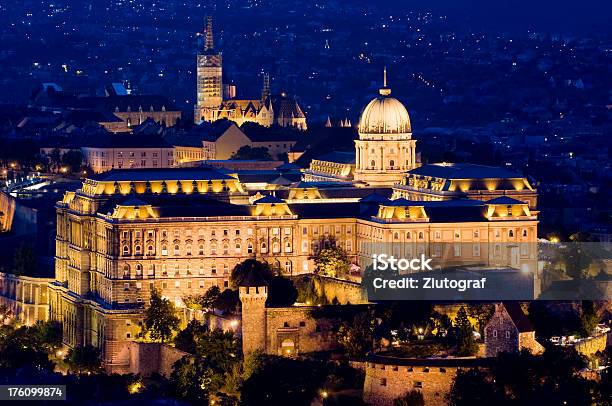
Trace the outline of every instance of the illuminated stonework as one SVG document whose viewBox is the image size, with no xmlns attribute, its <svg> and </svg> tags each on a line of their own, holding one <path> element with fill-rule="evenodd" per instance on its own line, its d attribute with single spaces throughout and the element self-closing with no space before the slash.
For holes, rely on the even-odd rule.
<svg viewBox="0 0 612 406">
<path fill-rule="evenodd" d="M 416 167 L 416 140 L 412 139 L 411 125 L 408 113 L 403 104 L 397 99 L 390 97 L 391 91 L 387 86 L 385 68 L 384 86 L 379 90 L 380 96 L 374 99 L 364 108 L 359 121 L 359 139 L 355 141 L 356 155 L 355 159 L 356 165 L 354 180 L 372 186 L 390 186 L 400 181 L 406 171 Z"/>
<path fill-rule="evenodd" d="M 216 51 L 214 47 L 212 25 L 212 20 L 208 16 L 205 32 L 205 41 L 204 52 L 197 55 L 197 99 L 194 111 L 194 120 L 197 124 L 203 121 L 212 122 L 222 119 L 227 119 L 233 121 L 239 126 L 246 122 L 254 122 L 266 127 L 277 125 L 284 127 L 293 127 L 303 131 L 307 129 L 306 117 L 296 100 L 290 98 L 284 93 L 277 95 L 271 95 L 269 77 L 267 73 L 263 73 L 263 83 L 261 99 L 232 99 L 224 100 L 223 90 L 222 57 L 221 53 Z"/>
</svg>

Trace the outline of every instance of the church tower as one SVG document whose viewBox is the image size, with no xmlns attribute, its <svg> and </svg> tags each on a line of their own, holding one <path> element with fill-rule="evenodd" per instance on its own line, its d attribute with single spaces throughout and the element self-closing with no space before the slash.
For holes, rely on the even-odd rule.
<svg viewBox="0 0 612 406">
<path fill-rule="evenodd" d="M 242 342 L 243 352 L 244 356 L 257 350 L 261 350 L 265 353 L 266 347 L 267 324 L 266 321 L 266 302 L 268 295 L 268 287 L 266 281 L 255 271 L 252 269 L 239 286 L 239 298 L 242 304 Z"/>
<path fill-rule="evenodd" d="M 354 180 L 363 182 L 371 186 L 390 186 L 400 181 L 405 172 L 416 167 L 416 140 L 412 139 L 411 125 L 408 113 L 404 105 L 398 100 L 390 96 L 391 90 L 387 85 L 387 76 L 385 67 L 383 81 L 383 86 L 379 91 L 379 96 L 375 98 L 364 108 L 359 121 L 358 129 L 359 139 L 355 141 L 356 155 L 356 167 Z"/>
<path fill-rule="evenodd" d="M 220 52 L 216 52 L 214 46 L 212 23 L 212 17 L 208 16 L 206 20 L 204 52 L 197 55 L 197 96 L 196 105 L 194 111 L 194 120 L 197 124 L 204 119 L 207 121 L 214 121 L 216 112 L 222 103 L 222 56 Z"/>
</svg>

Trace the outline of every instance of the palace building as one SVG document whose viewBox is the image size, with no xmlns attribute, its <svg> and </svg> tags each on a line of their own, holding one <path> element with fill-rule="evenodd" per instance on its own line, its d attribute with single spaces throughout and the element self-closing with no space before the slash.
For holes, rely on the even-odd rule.
<svg viewBox="0 0 612 406">
<path fill-rule="evenodd" d="M 184 296 L 203 294 L 212 286 L 227 288 L 232 267 L 250 257 L 269 262 L 276 271 L 287 276 L 314 272 L 313 254 L 332 240 L 346 250 L 355 269 L 363 269 L 381 246 L 400 258 L 427 255 L 449 266 L 480 266 L 489 269 L 513 268 L 535 277 L 537 270 L 537 228 L 536 191 L 526 178 L 505 170 L 482 166 L 439 164 L 417 167 L 415 147 L 408 112 L 398 100 L 391 98 L 386 82 L 379 95 L 366 106 L 359 122 L 359 138 L 355 143 L 355 155 L 331 154 L 315 160 L 300 181 L 274 180 L 263 183 L 252 171 L 232 171 L 207 167 L 140 169 L 115 169 L 88 177 L 76 192 L 67 192 L 57 206 L 55 277 L 46 290 L 49 318 L 63 322 L 64 343 L 71 347 L 90 344 L 102 350 L 104 365 L 109 372 L 130 372 L 129 343 L 137 338 L 152 288 L 181 307 Z M 285 312 L 262 308 L 262 293 L 248 286 L 239 293 L 243 302 L 243 316 L 250 320 L 246 327 L 256 342 L 244 342 L 246 349 L 262 348 L 270 353 L 310 350 L 320 341 L 308 337 L 318 327 L 309 322 L 284 321 Z M 8 284 L 0 293 L 20 301 Z M 263 331 L 259 320 L 267 320 Z M 274 334 L 274 340 L 262 336 Z"/>
<path fill-rule="evenodd" d="M 197 55 L 197 99 L 194 111 L 194 119 L 197 124 L 203 121 L 212 122 L 222 119 L 228 119 L 235 122 L 239 126 L 246 122 L 254 122 L 266 127 L 277 125 L 283 127 L 292 127 L 302 130 L 307 130 L 306 117 L 296 100 L 289 97 L 284 93 L 277 95 L 271 95 L 269 77 L 268 73 L 263 73 L 263 87 L 260 99 L 236 99 L 235 97 L 224 99 L 222 63 L 222 54 L 214 48 L 212 21 L 212 17 L 207 17 L 205 33 L 204 51 Z"/>
</svg>

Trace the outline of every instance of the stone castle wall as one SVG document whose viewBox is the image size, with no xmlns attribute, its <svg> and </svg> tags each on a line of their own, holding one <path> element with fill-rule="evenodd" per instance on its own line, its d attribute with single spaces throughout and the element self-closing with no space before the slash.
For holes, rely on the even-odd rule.
<svg viewBox="0 0 612 406">
<path fill-rule="evenodd" d="M 128 342 L 126 348 L 129 352 L 130 361 L 129 366 L 129 373 L 138 374 L 145 376 L 149 376 L 154 373 L 158 373 L 166 377 L 170 376 L 172 372 L 172 367 L 176 361 L 189 354 L 173 347 L 156 343 Z"/>
<path fill-rule="evenodd" d="M 329 302 L 332 302 L 334 298 L 337 299 L 340 304 L 362 304 L 368 302 L 367 291 L 362 285 L 356 282 L 332 278 L 316 276 L 313 279 L 315 290 L 318 296 L 325 296 Z"/>
<path fill-rule="evenodd" d="M 411 390 L 418 390 L 422 392 L 426 406 L 442 406 L 447 404 L 445 398 L 450 391 L 454 380 L 457 374 L 457 367 L 409 366 L 390 365 L 370 362 L 364 363 L 365 373 L 363 396 L 365 402 L 379 406 L 393 406 L 394 400 L 404 395 Z"/>
<path fill-rule="evenodd" d="M 309 313 L 317 307 L 309 306 L 292 306 L 290 307 L 266 308 L 266 353 L 273 355 L 280 355 L 291 356 L 301 353 L 332 350 L 338 347 L 337 339 L 331 328 L 331 323 L 325 319 L 314 319 Z M 244 336 L 242 340 L 248 340 L 248 336 Z"/>
</svg>

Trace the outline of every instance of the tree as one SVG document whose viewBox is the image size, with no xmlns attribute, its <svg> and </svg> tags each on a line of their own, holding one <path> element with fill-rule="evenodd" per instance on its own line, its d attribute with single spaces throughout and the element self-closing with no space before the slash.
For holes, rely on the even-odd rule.
<svg viewBox="0 0 612 406">
<path fill-rule="evenodd" d="M 401 397 L 394 399 L 393 406 L 424 406 L 425 404 L 422 392 L 418 390 L 411 390 Z"/>
<path fill-rule="evenodd" d="M 202 334 L 203 334 L 208 330 L 206 326 L 194 319 L 190 321 L 184 329 L 178 332 L 174 339 L 175 347 L 190 354 L 194 354 L 196 350 L 197 341 Z"/>
<path fill-rule="evenodd" d="M 374 321 L 369 312 L 363 312 L 358 314 L 353 318 L 352 323 L 343 322 L 340 327 L 338 333 L 338 341 L 352 358 L 362 358 L 372 349 L 374 328 Z"/>
<path fill-rule="evenodd" d="M 320 249 L 318 251 L 312 258 L 314 259 L 316 273 L 322 275 L 335 278 L 341 278 L 346 276 L 349 272 L 351 263 L 345 250 L 340 247 L 334 240 L 327 240 L 322 238 L 319 242 Z"/>
<path fill-rule="evenodd" d="M 23 243 L 15 250 L 14 257 L 14 271 L 16 275 L 21 275 L 32 276 L 36 275 L 37 271 L 37 256 L 34 248 L 32 244 L 28 243 Z"/>
<path fill-rule="evenodd" d="M 587 337 L 592 335 L 596 327 L 599 322 L 599 316 L 598 316 L 592 301 L 588 301 L 584 300 L 586 301 L 582 301 L 582 308 L 580 317 L 581 325 L 581 332 L 583 336 Z"/>
<path fill-rule="evenodd" d="M 326 380 L 326 368 L 319 362 L 306 359 L 294 359 L 276 356 L 266 356 L 262 364 L 249 378 L 244 381 L 241 392 L 241 400 L 244 405 L 284 406 L 288 405 L 299 406 L 309 406 Z"/>
<path fill-rule="evenodd" d="M 71 172 L 77 172 L 81 169 L 83 162 L 83 153 L 79 150 L 70 150 L 63 154 L 61 158 L 62 164 L 67 167 L 68 167 Z"/>
<path fill-rule="evenodd" d="M 284 307 L 293 305 L 298 297 L 298 292 L 293 283 L 290 279 L 280 276 L 275 276 L 269 282 L 268 294 L 267 304 L 271 306 Z"/>
<path fill-rule="evenodd" d="M 247 145 L 240 147 L 237 151 L 233 153 L 230 159 L 235 160 L 248 160 L 269 161 L 273 160 L 266 147 L 253 147 Z"/>
<path fill-rule="evenodd" d="M 484 328 L 494 314 L 494 307 L 492 304 L 484 303 L 476 303 L 468 305 L 468 314 L 473 318 L 477 319 L 477 329 L 481 336 L 484 336 Z"/>
<path fill-rule="evenodd" d="M 216 299 L 213 303 L 213 308 L 217 309 L 225 315 L 232 314 L 236 311 L 236 307 L 238 306 L 239 302 L 239 295 L 237 290 L 226 289 L 218 295 Z"/>
<path fill-rule="evenodd" d="M 468 370 L 460 370 L 457 375 L 454 381 L 450 391 L 447 397 L 448 405 L 453 406 L 491 405 L 498 404 L 500 399 L 495 386 L 491 384 L 492 378 L 486 373 L 479 369 L 472 369 Z"/>
<path fill-rule="evenodd" d="M 458 354 L 461 356 L 466 356 L 473 355 L 477 352 L 478 348 L 473 335 L 473 327 L 469 320 L 464 306 L 461 306 L 457 314 L 455 321 Z"/>
<path fill-rule="evenodd" d="M 78 372 L 79 374 L 85 372 L 92 373 L 99 372 L 101 368 L 100 353 L 98 349 L 90 345 L 81 346 L 70 349 L 64 360 L 69 366 L 70 370 Z"/>
<path fill-rule="evenodd" d="M 188 357 L 184 357 L 173 366 L 172 379 L 176 394 L 181 398 L 199 404 L 208 404 L 208 400 L 217 396 L 219 391 L 223 390 L 229 377 L 240 360 L 240 345 L 233 333 L 216 329 L 198 334 L 195 343 L 195 355 Z"/>
<path fill-rule="evenodd" d="M 167 299 L 161 297 L 158 291 L 155 289 L 151 291 L 150 306 L 145 311 L 143 329 L 144 333 L 148 333 L 153 340 L 163 343 L 170 339 L 179 326 L 180 322 L 179 318 L 175 314 L 175 310 L 173 304 Z"/>
<path fill-rule="evenodd" d="M 255 272 L 259 274 L 264 281 L 269 281 L 274 275 L 268 263 L 260 261 L 253 259 L 249 259 L 237 264 L 233 269 L 230 276 L 230 281 L 232 288 L 237 289 L 241 284 L 246 276 L 251 272 Z"/>
<path fill-rule="evenodd" d="M 32 326 L 37 340 L 48 352 L 52 352 L 58 349 L 62 345 L 63 331 L 61 323 L 57 321 L 49 321 L 47 322 L 39 321 Z"/>
<path fill-rule="evenodd" d="M 205 293 L 202 297 L 200 302 L 201 306 L 205 309 L 213 309 L 216 301 L 220 295 L 221 293 L 220 288 L 217 286 L 211 286 Z"/>
</svg>

